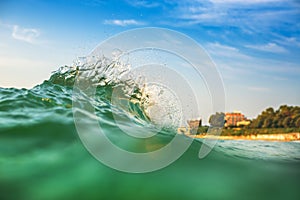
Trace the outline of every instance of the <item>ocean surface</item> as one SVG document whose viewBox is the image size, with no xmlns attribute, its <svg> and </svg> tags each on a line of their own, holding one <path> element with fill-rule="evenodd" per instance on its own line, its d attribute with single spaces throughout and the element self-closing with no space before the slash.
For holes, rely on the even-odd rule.
<svg viewBox="0 0 300 200">
<path fill-rule="evenodd" d="M 219 141 L 211 153 L 203 159 L 198 159 L 198 153 L 202 144 L 202 140 L 194 140 L 191 146 L 180 158 L 170 165 L 162 169 L 150 173 L 134 174 L 121 172 L 110 168 L 94 158 L 83 145 L 77 133 L 74 123 L 72 101 L 74 79 L 79 72 L 90 71 L 85 68 L 62 67 L 47 80 L 31 89 L 0 88 L 0 199 L 44 200 L 61 199 L 232 199 L 300 199 L 300 143 L 294 142 L 235 141 Z M 147 125 L 147 130 L 152 128 L 151 120 L 147 115 L 141 99 L 136 91 L 130 95 L 135 97 L 135 101 L 127 102 L 132 104 L 130 110 L 125 110 L 121 107 L 117 107 L 111 103 L 111 96 L 112 88 L 120 87 L 120 83 L 108 76 L 99 76 L 96 81 L 98 85 L 95 98 L 92 103 L 95 110 L 91 115 L 99 117 L 106 134 L 114 143 L 127 150 L 137 152 L 145 152 L 158 149 L 171 141 L 176 132 L 169 128 L 162 128 L 154 138 L 146 141 L 142 139 L 131 139 L 122 132 L 114 122 L 114 115 L 121 116 L 128 130 Z M 109 67 L 104 74 L 113 73 Z M 85 98 L 80 95 L 76 98 Z"/>
</svg>

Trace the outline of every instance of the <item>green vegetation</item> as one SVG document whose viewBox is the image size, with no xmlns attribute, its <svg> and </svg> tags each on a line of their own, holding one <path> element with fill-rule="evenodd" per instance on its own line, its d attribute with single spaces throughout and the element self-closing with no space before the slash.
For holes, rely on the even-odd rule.
<svg viewBox="0 0 300 200">
<path fill-rule="evenodd" d="M 260 114 L 257 118 L 252 120 L 252 123 L 248 126 L 251 128 L 300 128 L 300 107 L 296 106 L 293 106 L 281 105 L 278 110 L 274 111 L 274 109 L 270 107 L 271 108 L 268 108 Z"/>
<path fill-rule="evenodd" d="M 258 134 L 276 134 L 285 133 L 300 132 L 300 107 L 296 106 L 281 105 L 278 110 L 274 110 L 274 109 L 270 107 L 265 110 L 256 118 L 251 121 L 250 125 L 241 127 L 228 127 L 223 129 L 221 135 L 228 136 L 234 136 Z M 209 122 L 211 127 L 223 127 L 225 120 L 225 113 L 217 113 L 210 116 Z M 203 126 L 198 128 L 198 134 L 203 134 L 207 133 L 209 126 Z"/>
<path fill-rule="evenodd" d="M 197 134 L 200 134 L 207 133 L 207 132 L 209 128 L 209 126 L 200 126 L 197 131 Z"/>
<path fill-rule="evenodd" d="M 300 128 L 254 128 L 245 127 L 241 128 L 224 128 L 221 135 L 226 136 L 234 136 L 249 135 L 268 134 L 283 134 L 287 133 L 300 132 Z"/>
</svg>

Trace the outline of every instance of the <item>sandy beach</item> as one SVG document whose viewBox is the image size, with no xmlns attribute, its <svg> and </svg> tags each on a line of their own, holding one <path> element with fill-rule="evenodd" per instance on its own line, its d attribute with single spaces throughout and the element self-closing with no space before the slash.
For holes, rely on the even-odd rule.
<svg viewBox="0 0 300 200">
<path fill-rule="evenodd" d="M 193 138 L 209 139 L 228 140 L 255 140 L 274 141 L 280 141 L 284 142 L 295 141 L 300 141 L 300 133 L 285 133 L 281 134 L 261 134 L 253 135 L 255 134 L 250 135 L 234 136 L 224 136 L 206 135 L 203 134 L 199 135 L 186 135 Z"/>
</svg>

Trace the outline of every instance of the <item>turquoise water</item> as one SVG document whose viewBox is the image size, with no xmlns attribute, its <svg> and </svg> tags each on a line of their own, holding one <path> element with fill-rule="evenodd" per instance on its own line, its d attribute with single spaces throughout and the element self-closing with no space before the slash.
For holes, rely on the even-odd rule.
<svg viewBox="0 0 300 200">
<path fill-rule="evenodd" d="M 31 89 L 0 88 L 0 199 L 28 199 L 32 200 L 49 199 L 299 199 L 300 171 L 300 143 L 292 142 L 288 143 L 252 141 L 220 141 L 211 153 L 203 159 L 198 159 L 198 153 L 202 144 L 201 140 L 195 140 L 187 151 L 177 161 L 162 169 L 154 172 L 142 174 L 130 174 L 114 170 L 104 165 L 91 156 L 81 143 L 74 125 L 72 109 L 72 87 L 76 69 L 61 69 L 45 82 Z M 113 119 L 112 113 L 122 116 L 126 121 L 128 127 L 144 126 L 151 123 L 140 104 L 132 104 L 132 110 L 128 113 L 111 105 L 110 99 L 111 91 L 115 84 L 107 83 L 98 87 L 95 100 L 93 105 L 109 138 L 121 147 L 130 151 L 141 152 L 158 149 L 171 141 L 175 133 L 171 130 L 163 129 L 152 139 L 146 140 L 130 139 L 121 132 L 116 126 Z"/>
</svg>

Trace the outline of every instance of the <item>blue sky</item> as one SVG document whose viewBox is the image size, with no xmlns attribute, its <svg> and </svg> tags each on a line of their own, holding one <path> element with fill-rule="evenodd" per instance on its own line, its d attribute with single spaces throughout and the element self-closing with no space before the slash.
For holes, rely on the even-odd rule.
<svg viewBox="0 0 300 200">
<path fill-rule="evenodd" d="M 0 87 L 31 87 L 48 78 L 52 71 L 63 65 L 69 65 L 79 56 L 87 55 L 102 41 L 113 35 L 129 29 L 152 26 L 167 28 L 181 32 L 191 37 L 204 47 L 216 64 L 223 79 L 226 95 L 226 111 L 240 110 L 250 117 L 254 117 L 267 107 L 271 106 L 276 108 L 281 104 L 300 105 L 300 2 L 281 0 L 247 0 L 163 1 L 111 1 L 93 0 L 89 1 L 69 0 L 1 0 L 0 5 Z"/>
</svg>

